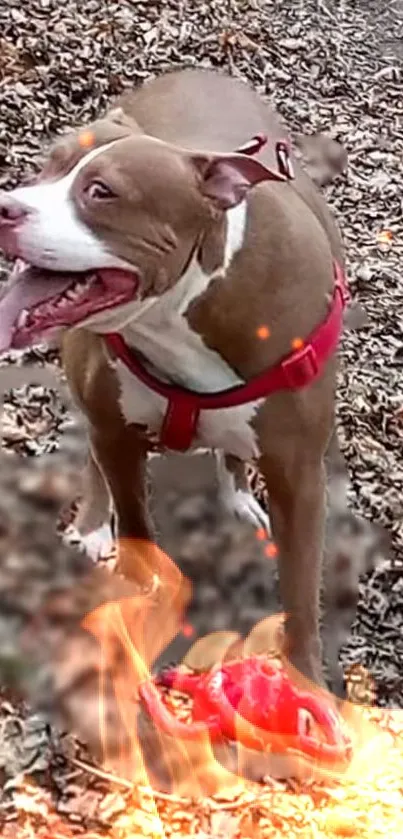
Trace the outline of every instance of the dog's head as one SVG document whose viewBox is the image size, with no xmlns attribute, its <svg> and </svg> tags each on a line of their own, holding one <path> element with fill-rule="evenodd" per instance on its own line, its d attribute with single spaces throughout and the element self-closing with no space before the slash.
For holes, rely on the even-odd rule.
<svg viewBox="0 0 403 839">
<path fill-rule="evenodd" d="M 223 221 L 225 211 L 238 205 L 254 185 L 270 177 L 270 171 L 255 158 L 249 147 L 227 154 L 188 151 L 145 135 L 119 109 L 86 129 L 69 136 L 55 145 L 37 182 L 0 195 L 0 247 L 17 262 L 0 303 L 0 350 L 29 344 L 60 329 L 81 325 L 103 332 L 120 328 L 132 318 L 133 307 L 146 298 L 161 295 L 179 280 L 207 232 Z"/>
</svg>

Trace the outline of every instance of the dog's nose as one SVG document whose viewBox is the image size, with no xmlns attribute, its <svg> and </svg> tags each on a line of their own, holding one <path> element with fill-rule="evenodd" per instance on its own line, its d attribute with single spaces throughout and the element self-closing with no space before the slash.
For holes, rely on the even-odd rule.
<svg viewBox="0 0 403 839">
<path fill-rule="evenodd" d="M 9 193 L 5 192 L 0 192 L 0 225 L 14 225 L 22 219 L 28 212 L 28 208 L 20 200 Z"/>
</svg>

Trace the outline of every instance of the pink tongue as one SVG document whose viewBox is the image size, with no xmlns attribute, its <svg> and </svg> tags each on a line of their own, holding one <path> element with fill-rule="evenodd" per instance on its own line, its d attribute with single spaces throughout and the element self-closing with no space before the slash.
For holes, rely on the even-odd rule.
<svg viewBox="0 0 403 839">
<path fill-rule="evenodd" d="M 37 275 L 33 269 L 27 268 L 19 275 L 18 279 L 13 280 L 6 285 L 0 297 L 0 353 L 10 349 L 13 345 L 13 334 L 19 315 L 23 309 L 31 307 L 52 298 L 67 289 L 72 281 L 72 277 L 68 275 L 61 277 L 48 279 L 43 273 Z"/>
</svg>

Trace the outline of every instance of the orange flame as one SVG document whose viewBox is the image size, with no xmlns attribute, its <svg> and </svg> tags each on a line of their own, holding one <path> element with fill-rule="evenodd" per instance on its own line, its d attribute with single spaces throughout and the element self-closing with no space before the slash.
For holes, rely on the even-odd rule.
<svg viewBox="0 0 403 839">
<path fill-rule="evenodd" d="M 99 698 L 98 717 L 106 766 L 133 784 L 136 800 L 116 822 L 111 836 L 122 839 L 144 834 L 161 839 L 172 836 L 200 836 L 200 820 L 195 818 L 192 829 L 176 832 L 157 800 L 159 794 L 191 797 L 186 804 L 175 798 L 182 819 L 190 811 L 217 812 L 216 802 L 231 801 L 239 805 L 234 836 L 279 837 L 289 833 L 292 823 L 295 836 L 335 837 L 340 836 L 358 836 L 362 839 L 376 839 L 385 835 L 394 839 L 403 834 L 402 794 L 403 784 L 403 726 L 400 713 L 400 741 L 384 730 L 387 712 L 377 709 L 377 721 L 370 720 L 370 709 L 344 702 L 342 713 L 354 741 L 354 756 L 346 771 L 339 775 L 309 763 L 302 757 L 292 764 L 299 774 L 320 777 L 326 785 L 315 802 L 315 793 L 303 792 L 303 817 L 298 795 L 293 798 L 286 789 L 282 797 L 275 786 L 264 787 L 249 779 L 251 760 L 260 756 L 238 746 L 235 756 L 228 745 L 214 746 L 203 732 L 196 741 L 186 741 L 156 731 L 139 702 L 139 688 L 142 682 L 150 679 L 153 663 L 167 646 L 185 628 L 184 616 L 191 594 L 190 585 L 169 557 L 153 544 L 138 541 L 130 544 L 125 541 L 126 562 L 131 550 L 134 567 L 139 563 L 139 577 L 148 583 L 137 594 L 99 606 L 85 618 L 84 629 L 97 639 L 99 650 Z M 197 640 L 186 657 L 187 666 L 203 669 L 220 662 L 263 653 L 280 658 L 283 645 L 283 615 L 260 620 L 245 641 L 233 633 L 214 633 Z M 25 825 L 19 839 L 70 839 L 70 831 L 51 813 L 53 827 L 41 834 Z M 191 711 L 172 691 L 165 698 L 174 713 L 187 722 Z M 21 809 L 30 814 L 27 795 L 22 794 Z M 281 797 L 283 816 L 275 815 Z"/>
<path fill-rule="evenodd" d="M 169 557 L 154 544 L 137 542 L 131 546 L 136 555 L 147 556 L 154 570 L 148 569 L 153 582 L 151 586 L 137 596 L 103 605 L 87 616 L 83 627 L 95 636 L 100 646 L 99 674 L 100 686 L 99 717 L 105 764 L 112 767 L 121 776 L 139 785 L 174 788 L 176 794 L 198 796 L 234 786 L 238 781 L 237 777 L 227 773 L 214 757 L 207 733 L 201 735 L 196 743 L 175 741 L 170 737 L 150 729 L 150 720 L 141 721 L 148 733 L 142 737 L 139 728 L 138 690 L 141 683 L 151 679 L 151 666 L 158 656 L 184 627 L 183 615 L 190 596 L 190 585 Z M 163 766 L 161 778 L 157 775 L 145 757 L 144 739 L 152 743 L 153 756 L 159 752 Z M 113 726 L 108 725 L 109 708 L 105 697 L 110 697 L 112 689 L 122 725 L 120 731 L 116 732 L 116 715 L 112 714 Z M 129 546 L 126 541 L 125 548 L 127 554 Z"/>
<path fill-rule="evenodd" d="M 150 582 L 147 589 L 136 596 L 103 605 L 86 617 L 84 627 L 95 636 L 100 646 L 99 676 L 100 682 L 100 698 L 99 717 L 105 762 L 121 775 L 137 784 L 173 789 L 175 794 L 197 796 L 216 793 L 233 788 L 242 782 L 243 771 L 250 758 L 249 752 L 238 744 L 230 771 L 221 764 L 217 748 L 212 746 L 208 734 L 201 732 L 197 740 L 190 741 L 153 730 L 151 735 L 151 721 L 144 714 L 138 699 L 140 683 L 151 680 L 151 669 L 158 656 L 184 628 L 184 612 L 190 597 L 190 585 L 170 558 L 154 544 L 138 542 L 130 544 L 125 542 L 125 554 L 131 549 L 136 557 L 147 557 L 147 570 L 144 564 L 139 573 L 143 581 L 147 571 Z M 266 645 L 271 636 L 273 652 L 279 654 L 280 625 L 278 617 L 261 621 L 246 640 L 235 643 L 232 634 L 227 646 L 221 646 L 218 661 L 250 656 Z M 360 716 L 355 707 L 346 703 L 343 714 L 349 721 L 355 738 L 363 736 Z M 154 755 L 158 753 L 164 767 L 161 778 L 160 767 L 156 770 L 145 754 L 151 743 Z M 116 732 L 116 714 L 111 715 L 107 700 L 112 693 L 116 701 L 121 730 Z M 333 771 L 316 767 L 319 773 L 328 777 Z M 204 669 L 198 641 L 198 668 Z M 371 741 L 370 732 L 365 731 L 364 742 Z M 245 719 L 238 717 L 242 731 L 245 727 Z M 294 674 L 300 682 L 307 683 L 299 674 Z M 214 637 L 206 636 L 206 646 Z M 271 542 L 270 556 L 276 548 Z M 298 762 L 306 763 L 306 758 L 301 757 Z M 317 687 L 307 685 L 315 691 Z"/>
</svg>

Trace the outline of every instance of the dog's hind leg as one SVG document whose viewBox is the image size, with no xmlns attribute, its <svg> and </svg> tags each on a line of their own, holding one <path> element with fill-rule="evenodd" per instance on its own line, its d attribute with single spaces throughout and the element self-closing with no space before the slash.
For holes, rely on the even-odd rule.
<svg viewBox="0 0 403 839">
<path fill-rule="evenodd" d="M 259 416 L 257 425 L 259 446 L 261 453 L 260 466 L 265 479 L 269 498 L 269 510 L 274 539 L 278 548 L 280 592 L 284 611 L 286 615 L 285 654 L 295 668 L 312 681 L 324 685 L 320 636 L 320 598 L 324 544 L 326 495 L 326 482 L 324 460 L 332 428 L 334 409 L 334 366 L 332 365 L 321 380 L 302 391 L 277 393 L 270 397 Z"/>
<path fill-rule="evenodd" d="M 239 519 L 248 521 L 257 529 L 263 528 L 269 537 L 271 530 L 269 516 L 254 496 L 248 484 L 245 463 L 233 455 L 226 455 L 222 452 L 217 452 L 217 473 L 221 500 L 225 508 Z"/>
</svg>

